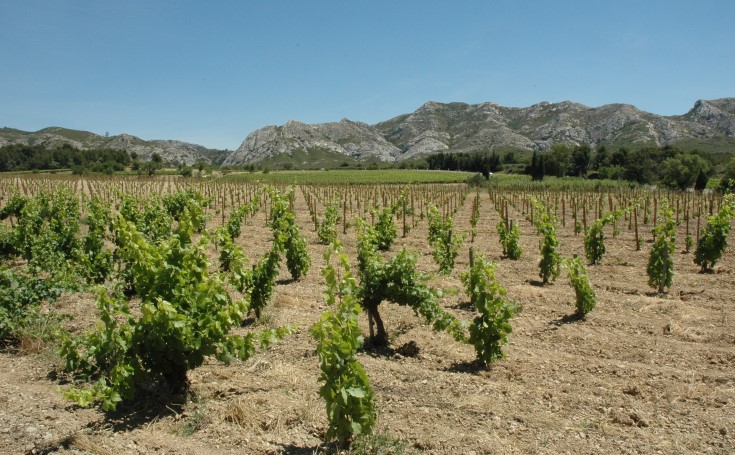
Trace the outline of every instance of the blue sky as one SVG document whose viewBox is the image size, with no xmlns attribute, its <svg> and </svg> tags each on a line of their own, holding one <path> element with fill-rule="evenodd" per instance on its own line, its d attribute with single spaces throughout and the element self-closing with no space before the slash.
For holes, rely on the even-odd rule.
<svg viewBox="0 0 735 455">
<path fill-rule="evenodd" d="M 291 119 L 312 123 L 349 119 L 373 123 L 411 112 L 427 101 L 478 103 L 488 101 L 521 108 L 542 101 L 573 100 L 593 107 L 615 102 L 630 103 L 646 111 L 666 115 L 685 114 L 696 100 L 735 96 L 735 4 L 732 0 L 542 1 L 377 1 L 210 1 L 0 0 L 0 125 L 29 131 L 54 126 L 111 134 L 129 133 L 145 139 L 178 139 L 215 148 L 237 148 L 249 132 L 268 124 L 281 124 Z"/>
</svg>

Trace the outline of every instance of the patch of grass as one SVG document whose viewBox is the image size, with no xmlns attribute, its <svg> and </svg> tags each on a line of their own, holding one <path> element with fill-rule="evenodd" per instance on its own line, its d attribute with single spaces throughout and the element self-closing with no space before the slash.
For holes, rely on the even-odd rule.
<svg viewBox="0 0 735 455">
<path fill-rule="evenodd" d="M 313 184 L 396 184 L 419 183 L 461 183 L 474 174 L 466 172 L 417 170 L 353 170 L 305 171 L 271 171 L 267 173 L 233 173 L 222 177 L 218 180 L 225 182 L 257 182 L 273 184 L 292 184 L 296 185 Z"/>
<path fill-rule="evenodd" d="M 364 435 L 358 436 L 352 444 L 349 451 L 349 455 L 396 455 L 416 453 L 414 450 L 410 449 L 406 443 L 402 441 L 392 437 L 384 431 L 380 431 L 369 435 Z"/>
</svg>

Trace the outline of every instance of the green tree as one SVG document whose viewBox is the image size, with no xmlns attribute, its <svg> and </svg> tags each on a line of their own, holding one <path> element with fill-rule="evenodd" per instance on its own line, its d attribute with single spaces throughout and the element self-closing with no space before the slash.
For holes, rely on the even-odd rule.
<svg viewBox="0 0 735 455">
<path fill-rule="evenodd" d="M 571 158 L 571 167 L 569 171 L 569 175 L 586 177 L 590 164 L 590 155 L 591 153 L 589 145 L 583 144 L 574 148 Z"/>
<path fill-rule="evenodd" d="M 153 176 L 158 170 L 162 169 L 163 165 L 162 157 L 158 153 L 154 153 L 152 156 L 150 161 L 146 162 L 145 169 L 149 176 Z"/>
<path fill-rule="evenodd" d="M 700 173 L 702 173 L 705 179 L 709 168 L 709 163 L 698 155 L 687 153 L 683 153 L 664 160 L 661 166 L 661 181 L 666 187 L 682 190 L 693 187 L 697 180 Z"/>
</svg>

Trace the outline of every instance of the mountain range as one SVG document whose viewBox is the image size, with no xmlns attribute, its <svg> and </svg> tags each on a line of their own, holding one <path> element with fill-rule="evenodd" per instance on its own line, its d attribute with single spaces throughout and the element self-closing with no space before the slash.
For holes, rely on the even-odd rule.
<svg viewBox="0 0 735 455">
<path fill-rule="evenodd" d="M 700 100 L 684 115 L 662 116 L 646 112 L 628 104 L 611 104 L 594 108 L 568 101 L 556 103 L 542 102 L 525 108 L 507 107 L 488 102 L 479 104 L 426 102 L 413 113 L 401 115 L 373 125 L 344 119 L 338 122 L 312 124 L 290 121 L 284 125 L 264 127 L 250 133 L 235 152 L 211 150 L 198 145 L 172 140 L 145 141 L 129 134 L 106 137 L 87 132 L 54 127 L 31 133 L 8 128 L 0 129 L 0 146 L 16 143 L 54 147 L 67 143 L 79 148 L 107 148 L 134 151 L 144 160 L 158 152 L 166 162 L 191 165 L 200 160 L 212 163 L 230 165 L 265 162 L 276 159 L 307 164 L 318 158 L 347 159 L 359 161 L 374 160 L 393 162 L 409 159 L 436 152 L 504 151 L 511 150 L 546 151 L 556 142 L 574 145 L 587 144 L 594 148 L 603 145 L 609 148 L 675 145 L 684 148 L 735 152 L 735 98 Z"/>
</svg>

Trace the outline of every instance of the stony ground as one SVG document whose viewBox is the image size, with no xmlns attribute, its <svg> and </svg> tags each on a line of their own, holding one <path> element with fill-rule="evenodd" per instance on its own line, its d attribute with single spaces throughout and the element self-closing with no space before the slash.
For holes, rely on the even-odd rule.
<svg viewBox="0 0 735 455">
<path fill-rule="evenodd" d="M 428 329 L 409 309 L 386 303 L 381 310 L 391 339 L 391 350 L 359 355 L 376 391 L 380 435 L 386 440 L 400 440 L 408 452 L 447 453 L 610 453 L 735 453 L 735 254 L 728 252 L 713 274 L 699 274 L 691 253 L 677 253 L 675 284 L 667 296 L 657 296 L 648 286 L 645 270 L 650 242 L 636 252 L 632 234 L 625 227 L 616 239 L 607 231 L 607 253 L 601 265 L 587 266 L 599 305 L 585 320 L 567 323 L 564 317 L 574 312 L 574 294 L 564 275 L 546 287 L 538 284 L 538 239 L 530 223 L 521 220 L 523 256 L 519 261 L 502 260 L 495 226 L 499 218 L 486 194 L 482 196 L 476 249 L 498 263 L 496 275 L 508 297 L 524 309 L 515 319 L 506 358 L 483 370 L 473 366 L 474 349 Z M 323 246 L 317 244 L 303 198 L 297 193 L 298 222 L 309 239 L 313 266 L 305 280 L 290 282 L 285 271 L 266 316 L 267 325 L 296 325 L 298 333 L 248 361 L 224 365 L 212 360 L 190 373 L 191 394 L 183 404 L 152 395 L 113 414 L 77 407 L 62 398 L 58 357 L 51 351 L 30 346 L 19 352 L 0 353 L 0 453 L 139 454 L 281 453 L 308 454 L 332 450 L 322 442 L 326 426 L 324 407 L 318 396 L 318 363 L 308 329 L 325 309 L 321 272 Z M 468 267 L 465 247 L 451 276 L 435 278 L 432 283 L 446 290 L 443 307 L 465 320 L 473 317 L 457 276 Z M 74 315 L 69 327 L 77 330 L 95 323 L 92 294 L 65 295 L 48 310 Z M 436 272 L 426 240 L 426 224 L 424 220 L 397 244 L 418 252 L 421 271 Z M 241 242 L 250 257 L 258 257 L 268 248 L 269 234 L 260 215 L 245 228 Z M 562 254 L 582 253 L 582 236 L 575 236 L 568 221 L 558 235 Z M 458 230 L 469 230 L 469 203 L 454 218 Z M 355 235 L 351 230 L 343 238 L 350 257 L 355 258 Z"/>
</svg>

